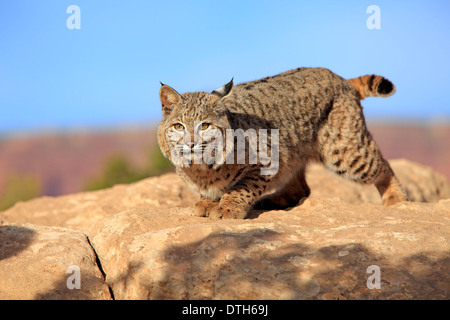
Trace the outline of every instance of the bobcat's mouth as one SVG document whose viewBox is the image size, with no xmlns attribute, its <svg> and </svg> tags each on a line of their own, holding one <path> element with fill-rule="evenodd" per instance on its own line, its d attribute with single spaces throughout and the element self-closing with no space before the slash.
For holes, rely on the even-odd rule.
<svg viewBox="0 0 450 320">
<path fill-rule="evenodd" d="M 173 150 L 171 159 L 172 163 L 176 166 L 185 167 L 190 167 L 193 165 L 197 165 L 204 164 L 205 168 L 216 168 L 220 166 L 224 163 L 224 157 L 220 152 L 218 145 L 204 143 L 190 147 L 184 144 L 179 144 L 175 146 Z"/>
</svg>

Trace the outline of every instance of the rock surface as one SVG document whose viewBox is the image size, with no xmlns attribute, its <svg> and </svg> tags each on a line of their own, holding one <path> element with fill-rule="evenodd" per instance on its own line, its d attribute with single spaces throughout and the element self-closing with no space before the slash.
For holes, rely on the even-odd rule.
<svg viewBox="0 0 450 320">
<path fill-rule="evenodd" d="M 16 225 L 0 226 L 0 300 L 11 299 L 111 299 L 111 295 L 96 262 L 97 257 L 83 232 L 56 227 L 49 227 L 26 224 Z M 79 290 L 77 286 L 77 273 L 79 273 Z"/>
<path fill-rule="evenodd" d="M 0 214 L 0 224 L 19 223 L 30 223 L 51 226 L 58 226 L 87 232 L 97 222 L 103 218 L 125 210 L 140 207 L 169 209 L 178 206 L 187 206 L 194 202 L 198 197 L 189 190 L 176 174 L 172 173 L 159 177 L 149 178 L 139 182 L 128 185 L 117 185 L 112 188 L 97 191 L 80 193 L 57 197 L 43 197 L 24 202 L 20 202 L 10 209 Z"/>
<path fill-rule="evenodd" d="M 385 208 L 375 204 L 354 205 L 338 200 L 312 199 L 289 211 L 275 211 L 265 212 L 246 220 L 224 220 L 219 223 L 203 218 L 189 217 L 186 209 L 167 210 L 137 209 L 124 212 L 104 219 L 93 228 L 91 240 L 98 254 L 116 299 L 404 299 L 449 299 L 450 285 L 448 274 L 450 260 L 448 243 L 450 200 L 441 201 L 437 204 L 414 203 Z M 371 276 L 366 269 L 373 265 L 380 267 L 381 290 L 367 288 L 367 280 Z"/>
<path fill-rule="evenodd" d="M 94 224 L 104 218 L 122 211 L 140 207 L 160 209 L 167 209 L 175 207 L 187 207 L 199 199 L 198 195 L 190 191 L 175 173 L 171 173 L 158 177 L 149 178 L 129 185 L 118 185 L 112 188 L 98 191 L 80 193 L 57 197 L 43 197 L 25 202 L 20 202 L 10 209 L 0 213 L 0 224 L 19 223 L 30 223 L 51 226 L 56 226 L 79 230 L 87 233 Z M 368 203 L 381 204 L 381 199 L 375 187 L 357 184 L 343 179 L 325 169 L 319 165 L 313 165 L 308 168 L 307 181 L 311 189 L 311 198 L 339 198 L 346 202 L 355 204 Z M 390 163 L 412 200 L 426 202 L 436 202 L 440 199 L 450 198 L 450 184 L 445 177 L 435 172 L 429 167 L 424 166 L 405 160 L 395 160 Z"/>
<path fill-rule="evenodd" d="M 295 208 L 279 211 L 253 211 L 248 219 L 215 221 L 204 218 L 189 216 L 187 207 L 198 199 L 174 173 L 96 192 L 82 193 L 55 198 L 42 198 L 19 204 L 0 214 L 0 299 L 281 299 L 450 299 L 450 244 L 450 182 L 429 168 L 403 160 L 390 162 L 411 198 L 418 202 L 399 203 L 391 207 L 381 207 L 379 195 L 373 186 L 362 186 L 342 179 L 317 166 L 310 167 L 307 178 L 312 191 L 311 197 Z M 80 266 L 81 290 L 68 290 L 68 267 L 72 265 Z M 378 269 L 381 289 L 368 289 L 375 282 Z"/>
</svg>

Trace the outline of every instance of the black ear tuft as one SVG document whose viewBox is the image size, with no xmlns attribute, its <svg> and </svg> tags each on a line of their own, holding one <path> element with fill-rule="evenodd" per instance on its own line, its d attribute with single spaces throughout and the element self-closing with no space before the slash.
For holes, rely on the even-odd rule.
<svg viewBox="0 0 450 320">
<path fill-rule="evenodd" d="M 212 94 L 218 95 L 220 98 L 224 97 L 229 94 L 231 90 L 233 87 L 233 83 L 234 77 L 233 77 L 230 82 L 221 87 L 220 88 L 213 91 L 212 90 Z"/>
</svg>

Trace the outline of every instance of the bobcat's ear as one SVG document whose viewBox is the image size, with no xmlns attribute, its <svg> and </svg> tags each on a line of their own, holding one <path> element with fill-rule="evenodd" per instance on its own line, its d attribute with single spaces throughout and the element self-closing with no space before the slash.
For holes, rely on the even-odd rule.
<svg viewBox="0 0 450 320">
<path fill-rule="evenodd" d="M 176 104 L 182 100 L 182 99 L 181 95 L 172 88 L 162 83 L 161 82 L 160 94 L 159 94 L 162 107 L 163 114 L 165 115 L 170 114 L 173 108 L 173 105 Z"/>
<path fill-rule="evenodd" d="M 211 94 L 214 94 L 222 98 L 229 94 L 230 92 L 233 87 L 233 79 L 235 78 L 232 78 L 231 81 L 218 89 L 214 90 Z"/>
</svg>

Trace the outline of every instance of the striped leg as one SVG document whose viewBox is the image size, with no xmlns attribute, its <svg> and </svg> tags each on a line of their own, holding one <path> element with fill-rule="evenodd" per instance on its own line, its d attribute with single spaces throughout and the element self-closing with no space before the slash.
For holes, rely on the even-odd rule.
<svg viewBox="0 0 450 320">
<path fill-rule="evenodd" d="M 319 152 L 321 160 L 327 168 L 341 176 L 353 181 L 368 184 L 375 184 L 382 198 L 383 205 L 391 205 L 397 202 L 406 201 L 407 197 L 389 164 L 383 157 L 378 147 L 367 130 L 359 101 L 346 98 L 337 101 L 333 104 L 333 108 L 329 115 L 328 122 L 323 126 L 319 132 L 318 138 L 320 147 Z"/>
<path fill-rule="evenodd" d="M 260 198 L 265 190 L 266 186 L 270 179 L 268 176 L 262 177 L 259 173 L 259 168 L 258 170 L 248 173 L 227 192 L 222 197 L 218 205 L 210 211 L 209 216 L 212 219 L 244 219 L 253 203 Z"/>
</svg>

